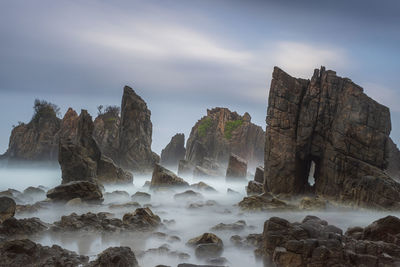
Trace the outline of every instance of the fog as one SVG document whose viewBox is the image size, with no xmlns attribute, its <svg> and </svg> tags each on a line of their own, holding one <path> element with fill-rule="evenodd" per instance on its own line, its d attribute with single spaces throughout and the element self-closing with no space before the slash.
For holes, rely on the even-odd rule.
<svg viewBox="0 0 400 267">
<path fill-rule="evenodd" d="M 212 232 L 216 234 L 223 240 L 224 248 L 222 256 L 230 262 L 225 264 L 233 267 L 254 266 L 263 266 L 261 261 L 256 260 L 253 252 L 255 248 L 237 248 L 230 240 L 230 236 L 237 235 L 244 237 L 249 234 L 262 232 L 264 222 L 270 217 L 275 216 L 283 217 L 292 222 L 302 220 L 307 214 L 315 215 L 344 230 L 352 226 L 364 226 L 390 213 L 361 210 L 346 210 L 332 209 L 322 212 L 311 211 L 297 212 L 268 212 L 246 213 L 239 210 L 237 204 L 245 195 L 245 186 L 248 182 L 236 183 L 226 182 L 224 177 L 200 180 L 216 189 L 218 192 L 210 192 L 200 191 L 203 197 L 198 199 L 174 199 L 175 194 L 185 191 L 187 189 L 178 189 L 152 192 L 147 187 L 143 187 L 146 181 L 151 181 L 151 176 L 135 176 L 133 185 L 105 186 L 104 201 L 102 205 L 82 205 L 78 207 L 70 207 L 62 205 L 54 205 L 46 209 L 41 209 L 34 213 L 16 213 L 17 218 L 39 217 L 44 222 L 51 223 L 60 220 L 61 216 L 70 214 L 74 212 L 78 214 L 89 212 L 96 213 L 102 211 L 111 212 L 113 217 L 121 219 L 125 213 L 134 211 L 136 207 L 128 208 L 109 208 L 113 204 L 123 204 L 131 201 L 130 196 L 138 191 L 151 193 L 151 201 L 140 201 L 141 206 L 150 204 L 151 210 L 165 222 L 157 231 L 165 233 L 165 236 L 148 233 L 110 234 L 79 233 L 74 234 L 68 233 L 43 234 L 32 238 L 35 242 L 50 246 L 56 243 L 62 247 L 94 258 L 98 253 L 111 246 L 129 246 L 134 251 L 141 267 L 151 267 L 161 264 L 173 266 L 183 262 L 199 264 L 207 264 L 194 256 L 194 249 L 185 245 L 188 240 L 207 232 Z M 59 184 L 61 172 L 57 169 L 33 168 L 35 169 L 0 169 L 0 192 L 12 188 L 22 192 L 26 187 L 40 185 L 47 188 L 51 188 Z M 243 220 L 247 223 L 245 229 L 241 231 L 211 231 L 210 228 L 220 223 L 233 223 L 239 220 Z M 181 259 L 176 255 L 171 256 L 164 253 L 143 253 L 143 251 L 160 247 L 166 243 L 171 251 L 183 252 L 190 255 L 190 259 Z M 188 208 L 191 203 L 204 203 L 210 200 L 216 201 L 216 205 Z M 130 197 L 118 196 L 107 194 L 116 190 L 122 190 L 128 193 Z M 191 184 L 201 181 L 190 177 L 182 177 Z M 239 193 L 227 194 L 228 187 Z M 22 199 L 21 201 L 33 202 L 41 199 Z M 175 220 L 175 223 L 169 223 L 164 220 Z M 180 240 L 170 238 L 178 235 Z M 45 199 L 44 194 L 40 198 Z"/>
</svg>

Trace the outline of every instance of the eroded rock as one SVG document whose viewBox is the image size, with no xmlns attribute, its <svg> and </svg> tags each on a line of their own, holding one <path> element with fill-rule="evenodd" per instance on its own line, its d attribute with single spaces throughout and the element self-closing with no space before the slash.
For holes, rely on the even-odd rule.
<svg viewBox="0 0 400 267">
<path fill-rule="evenodd" d="M 160 163 L 165 166 L 169 166 L 174 167 L 178 166 L 179 161 L 184 159 L 186 151 L 185 147 L 185 138 L 183 132 L 172 137 L 170 143 L 162 150 L 161 154 Z"/>
<path fill-rule="evenodd" d="M 75 198 L 79 198 L 83 201 L 92 202 L 103 202 L 103 196 L 100 188 L 98 184 L 92 182 L 86 181 L 74 181 L 64 184 L 60 185 L 52 189 L 47 192 L 47 197 L 55 201 L 62 201 L 66 202 L 70 200 Z"/>
<path fill-rule="evenodd" d="M 96 260 L 92 261 L 88 264 L 88 267 L 101 267 L 107 266 L 130 267 L 140 267 L 133 252 L 129 247 L 110 247 L 99 254 Z"/>
<path fill-rule="evenodd" d="M 150 188 L 152 189 L 162 187 L 189 187 L 189 184 L 181 178 L 176 175 L 172 172 L 158 164 L 156 164 L 153 171 L 151 183 Z"/>
<path fill-rule="evenodd" d="M 246 161 L 238 156 L 233 154 L 231 154 L 229 158 L 228 168 L 227 169 L 226 174 L 226 178 L 234 180 L 235 179 L 246 179 L 247 175 L 247 161 Z"/>
</svg>

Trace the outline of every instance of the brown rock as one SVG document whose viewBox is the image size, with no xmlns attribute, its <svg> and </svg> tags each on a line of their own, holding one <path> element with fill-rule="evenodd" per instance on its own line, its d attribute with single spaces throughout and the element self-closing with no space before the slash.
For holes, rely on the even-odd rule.
<svg viewBox="0 0 400 267">
<path fill-rule="evenodd" d="M 139 267 L 139 265 L 133 252 L 129 247 L 110 247 L 102 252 L 102 253 L 98 255 L 97 259 L 89 263 L 88 267 L 99 267 L 107 266 L 130 267 Z"/>
<path fill-rule="evenodd" d="M 7 219 L 13 217 L 15 214 L 16 209 L 16 205 L 15 201 L 11 198 L 7 197 L 0 197 L 0 223 L 1 223 Z"/>
<path fill-rule="evenodd" d="M 188 183 L 181 178 L 177 176 L 172 172 L 158 164 L 156 164 L 153 171 L 151 183 L 150 188 L 152 189 L 160 187 L 188 187 L 189 185 Z"/>
<path fill-rule="evenodd" d="M 376 221 L 371 224 L 365 228 L 364 227 L 363 235 L 362 239 L 366 240 L 377 241 L 384 241 L 390 243 L 396 243 L 400 245 L 400 219 L 394 216 L 387 216 Z"/>
<path fill-rule="evenodd" d="M 185 147 L 184 146 L 185 138 L 183 133 L 179 134 L 177 134 L 171 138 L 171 140 L 169 144 L 162 150 L 160 163 L 165 166 L 169 166 L 174 167 L 178 166 L 179 161 L 183 159 L 184 159 L 186 151 Z"/>
<path fill-rule="evenodd" d="M 125 224 L 132 225 L 138 230 L 153 230 L 157 228 L 157 227 L 161 225 L 161 221 L 159 216 L 155 215 L 149 208 L 139 208 L 133 213 L 128 213 L 123 216 L 123 221 Z"/>
<path fill-rule="evenodd" d="M 48 229 L 48 224 L 44 223 L 38 218 L 33 218 L 17 219 L 13 217 L 10 217 L 0 224 L 0 236 L 3 236 L 7 238 L 14 238 L 30 236 L 40 233 Z"/>
<path fill-rule="evenodd" d="M 195 238 L 189 240 L 186 244 L 189 246 L 195 247 L 195 251 L 196 257 L 201 258 L 213 258 L 218 257 L 222 254 L 223 248 L 223 243 L 221 239 L 217 236 L 215 234 L 209 233 L 204 233 L 204 234 Z"/>
<path fill-rule="evenodd" d="M 64 184 L 60 185 L 52 189 L 47 192 L 47 197 L 53 200 L 58 201 L 62 201 L 66 202 L 70 200 L 75 198 L 79 198 L 83 201 L 96 202 L 103 202 L 103 196 L 100 188 L 98 184 L 92 182 L 86 181 L 74 181 Z"/>
<path fill-rule="evenodd" d="M 247 161 L 246 161 L 238 156 L 233 154 L 232 153 L 229 159 L 228 167 L 226 173 L 226 178 L 233 179 L 246 179 L 247 175 Z"/>
<path fill-rule="evenodd" d="M 254 177 L 254 181 L 259 183 L 264 184 L 264 168 L 261 166 L 260 166 L 256 168 L 255 176 Z"/>
<path fill-rule="evenodd" d="M 246 191 L 248 196 L 254 195 L 258 195 L 263 193 L 264 191 L 263 184 L 255 181 L 249 181 L 247 188 L 246 186 Z"/>
<path fill-rule="evenodd" d="M 310 192 L 331 199 L 353 203 L 357 205 L 379 208 L 395 209 L 400 208 L 400 185 L 384 173 L 387 163 L 387 155 L 386 146 L 391 128 L 389 109 L 374 101 L 363 93 L 363 89 L 346 78 L 337 77 L 334 71 L 326 71 L 324 67 L 315 71 L 311 80 L 295 79 L 275 66 L 269 97 L 265 152 L 265 191 L 269 190 L 275 194 L 299 194 Z M 315 185 L 311 186 L 308 182 L 309 171 L 313 161 L 315 165 Z"/>
</svg>

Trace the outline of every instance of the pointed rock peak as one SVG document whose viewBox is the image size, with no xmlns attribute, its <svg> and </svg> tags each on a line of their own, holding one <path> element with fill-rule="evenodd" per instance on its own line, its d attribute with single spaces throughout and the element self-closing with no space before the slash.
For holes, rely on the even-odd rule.
<svg viewBox="0 0 400 267">
<path fill-rule="evenodd" d="M 78 114 L 77 113 L 73 108 L 69 107 L 63 118 L 63 120 L 65 120 L 71 118 L 78 117 Z"/>
</svg>

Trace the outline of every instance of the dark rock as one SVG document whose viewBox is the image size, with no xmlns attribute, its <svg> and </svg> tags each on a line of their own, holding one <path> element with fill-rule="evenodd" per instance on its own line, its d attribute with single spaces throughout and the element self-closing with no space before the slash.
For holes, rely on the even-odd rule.
<svg viewBox="0 0 400 267">
<path fill-rule="evenodd" d="M 269 96 L 265 152 L 265 191 L 270 191 L 275 194 L 299 194 L 311 192 L 324 197 L 368 207 L 392 209 L 400 208 L 400 185 L 383 172 L 387 165 L 387 144 L 391 130 L 390 113 L 388 108 L 376 102 L 363 93 L 363 89 L 346 78 L 337 77 L 334 71 L 326 71 L 323 67 L 315 71 L 311 80 L 295 79 L 275 66 Z M 315 163 L 315 183 L 312 187 L 308 182 L 309 171 L 313 162 Z"/>
<path fill-rule="evenodd" d="M 365 240 L 378 241 L 384 241 L 390 243 L 396 243 L 400 246 L 400 219 L 394 216 L 388 216 L 378 220 L 374 222 L 370 225 L 365 228 L 364 229 L 362 238 Z M 399 241 L 396 240 L 399 239 Z"/>
<path fill-rule="evenodd" d="M 177 176 L 172 172 L 158 164 L 156 164 L 153 171 L 151 183 L 150 187 L 151 189 L 161 187 L 188 187 L 189 185 L 188 183 L 181 178 Z"/>
<path fill-rule="evenodd" d="M 0 197 L 0 223 L 1 223 L 7 219 L 13 217 L 15 214 L 16 209 L 16 205 L 15 201 L 11 198 L 7 197 Z"/>
<path fill-rule="evenodd" d="M 184 159 L 186 151 L 185 146 L 184 148 L 185 138 L 183 133 L 180 134 L 177 134 L 171 138 L 171 140 L 169 144 L 162 150 L 160 163 L 165 166 L 170 166 L 174 167 L 178 166 L 179 161 Z"/>
<path fill-rule="evenodd" d="M 387 172 L 390 177 L 394 179 L 398 182 L 400 181 L 400 151 L 397 146 L 389 136 L 388 142 L 386 144 L 386 151 L 388 152 L 387 159 L 388 163 L 387 168 Z"/>
<path fill-rule="evenodd" d="M 247 173 L 247 161 L 246 161 L 238 156 L 233 154 L 231 154 L 229 160 L 228 167 L 226 173 L 226 178 L 233 179 L 246 179 Z"/>
<path fill-rule="evenodd" d="M 107 198 L 113 199 L 115 198 L 124 200 L 128 200 L 130 197 L 128 193 L 128 192 L 120 190 L 116 190 L 112 192 L 107 192 L 103 194 L 105 196 L 103 197 L 109 199 Z"/>
<path fill-rule="evenodd" d="M 255 176 L 254 177 L 254 181 L 262 184 L 264 183 L 264 168 L 261 166 L 260 166 L 256 168 Z"/>
<path fill-rule="evenodd" d="M 98 184 L 86 181 L 75 181 L 64 184 L 60 185 L 52 189 L 47 192 L 47 197 L 53 200 L 58 201 L 62 201 L 66 202 L 70 200 L 75 198 L 79 198 L 84 201 L 93 202 L 103 202 L 103 196 L 100 188 Z"/>
<path fill-rule="evenodd" d="M 166 244 L 163 245 L 157 248 L 151 248 L 144 252 L 144 254 L 150 254 L 154 257 L 164 256 L 175 257 L 176 257 L 182 260 L 191 258 L 190 257 L 190 255 L 186 253 L 178 251 L 175 251 L 171 250 L 170 246 Z"/>
<path fill-rule="evenodd" d="M 255 181 L 249 181 L 247 188 L 246 186 L 246 191 L 248 196 L 254 195 L 258 195 L 263 193 L 264 191 L 263 184 Z"/>
<path fill-rule="evenodd" d="M 101 267 L 107 266 L 130 267 L 140 267 L 133 252 L 129 247 L 110 247 L 102 252 L 102 253 L 98 255 L 97 259 L 89 263 L 88 267 Z"/>
<path fill-rule="evenodd" d="M 132 201 L 143 202 L 149 202 L 151 199 L 151 195 L 149 193 L 143 192 L 139 192 L 139 191 L 137 192 L 131 196 Z"/>
<path fill-rule="evenodd" d="M 135 229 L 140 230 L 153 230 L 157 228 L 157 227 L 161 225 L 161 221 L 160 217 L 154 214 L 153 213 L 149 208 L 139 208 L 133 213 L 128 213 L 124 215 L 122 220 L 126 224 L 135 226 Z"/>
<path fill-rule="evenodd" d="M 12 217 L 5 220 L 0 226 L 0 236 L 3 236 L 7 238 L 11 238 L 31 236 L 42 232 L 48 229 L 48 224 L 44 223 L 39 218 L 35 218 L 17 219 Z"/>
<path fill-rule="evenodd" d="M 125 86 L 121 105 L 121 122 L 119 136 L 119 164 L 125 169 L 137 171 L 150 171 L 158 160 L 151 150 L 152 136 L 152 124 L 150 119 L 151 113 L 145 102 L 140 96 L 136 94 L 132 88 Z"/>
<path fill-rule="evenodd" d="M 85 232 L 116 232 L 125 229 L 123 222 L 119 219 L 114 218 L 110 218 L 110 214 L 105 212 L 101 212 L 96 214 L 90 212 L 85 214 L 79 215 L 73 213 L 67 216 L 62 216 L 59 221 L 54 222 L 54 226 L 51 227 L 51 230 L 55 232 L 66 232 L 68 231 L 73 232 L 78 231 L 82 233 Z"/>
<path fill-rule="evenodd" d="M 74 252 L 66 250 L 54 244 L 52 247 L 42 246 L 27 239 L 22 240 L 13 240 L 0 243 L 0 261 L 2 266 L 13 266 L 17 267 L 22 266 L 80 266 L 86 264 L 88 261 L 88 257 L 78 255 Z"/>
</svg>

